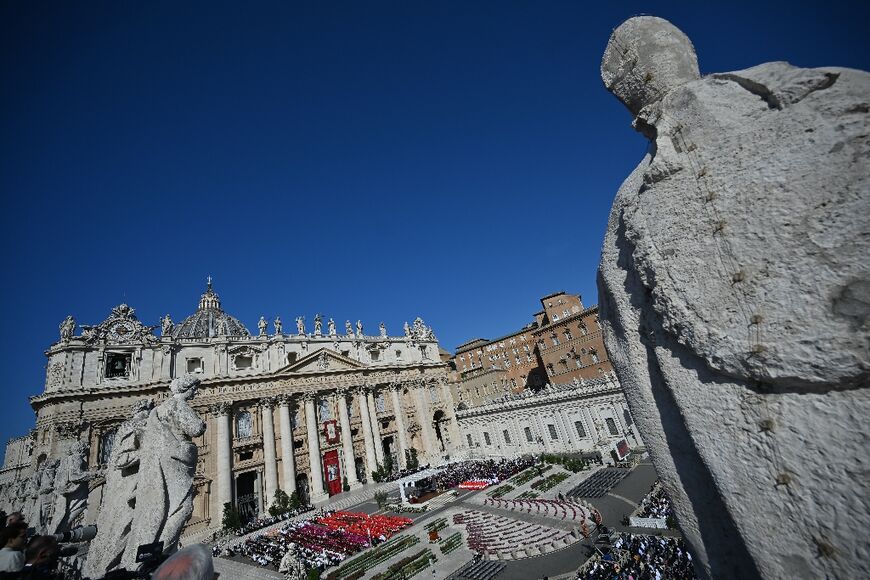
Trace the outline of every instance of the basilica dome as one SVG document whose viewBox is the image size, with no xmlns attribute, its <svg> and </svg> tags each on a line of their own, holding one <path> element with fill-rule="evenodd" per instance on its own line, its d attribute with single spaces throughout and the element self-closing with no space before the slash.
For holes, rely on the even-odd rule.
<svg viewBox="0 0 870 580">
<path fill-rule="evenodd" d="M 244 337 L 250 336 L 250 332 L 240 321 L 222 310 L 219 297 L 213 290 L 211 281 L 209 279 L 206 292 L 201 297 L 197 311 L 178 324 L 174 326 L 171 333 L 173 338 L 180 339 L 210 338 L 217 336 Z"/>
</svg>

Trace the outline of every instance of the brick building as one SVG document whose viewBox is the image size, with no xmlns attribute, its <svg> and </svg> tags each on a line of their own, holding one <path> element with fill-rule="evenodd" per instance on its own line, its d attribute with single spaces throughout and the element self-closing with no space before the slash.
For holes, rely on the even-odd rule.
<svg viewBox="0 0 870 580">
<path fill-rule="evenodd" d="M 453 387 L 455 400 L 468 406 L 475 406 L 498 398 L 507 393 L 518 393 L 527 388 L 535 389 L 547 384 L 566 384 L 576 379 L 585 380 L 602 376 L 612 371 L 604 345 L 599 322 L 597 305 L 584 309 L 580 296 L 557 291 L 540 299 L 542 309 L 534 315 L 534 321 L 517 331 L 493 340 L 477 338 L 458 346 L 452 361 L 455 370 Z"/>
</svg>

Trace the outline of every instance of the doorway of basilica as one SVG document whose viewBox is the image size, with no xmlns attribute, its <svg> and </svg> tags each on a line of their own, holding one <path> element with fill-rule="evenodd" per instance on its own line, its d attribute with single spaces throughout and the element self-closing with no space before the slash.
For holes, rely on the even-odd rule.
<svg viewBox="0 0 870 580">
<path fill-rule="evenodd" d="M 259 501 L 258 478 L 256 472 L 252 471 L 238 475 L 236 482 L 236 503 L 240 518 L 243 524 L 255 519 L 258 515 Z"/>
</svg>

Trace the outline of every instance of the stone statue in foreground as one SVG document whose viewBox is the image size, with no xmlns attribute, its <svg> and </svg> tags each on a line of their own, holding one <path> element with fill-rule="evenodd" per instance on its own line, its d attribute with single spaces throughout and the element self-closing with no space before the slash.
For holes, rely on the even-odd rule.
<svg viewBox="0 0 870 580">
<path fill-rule="evenodd" d="M 95 474 L 88 471 L 85 464 L 87 453 L 87 445 L 82 442 L 75 442 L 68 451 L 66 455 L 59 460 L 54 479 L 53 490 L 55 501 L 51 522 L 48 527 L 49 533 L 58 533 L 66 531 L 75 526 L 79 517 L 87 507 L 88 489 L 88 481 L 94 478 Z"/>
<path fill-rule="evenodd" d="M 173 380 L 170 386 L 172 396 L 150 412 L 141 434 L 141 449 L 139 455 L 139 467 L 135 506 L 132 519 L 132 526 L 121 564 L 129 570 L 134 569 L 137 546 L 158 541 L 164 542 L 164 551 L 171 552 L 175 551 L 182 528 L 193 511 L 193 479 L 199 450 L 191 439 L 205 433 L 205 424 L 188 402 L 195 395 L 199 380 L 195 375 L 185 375 Z"/>
<path fill-rule="evenodd" d="M 634 118 L 634 127 L 652 142 L 648 154 L 620 188 L 611 213 L 599 271 L 600 308 L 608 350 L 640 430 L 666 488 L 674 502 L 680 525 L 694 550 L 698 573 L 715 578 L 775 578 L 870 577 L 869 538 L 854 531 L 870 529 L 870 484 L 860 469 L 867 464 L 870 435 L 863 427 L 870 412 L 870 259 L 870 128 L 870 74 L 837 67 L 803 69 L 778 61 L 744 70 L 701 77 L 691 41 L 669 22 L 652 16 L 626 20 L 611 36 L 600 69 L 606 87 L 625 104 Z"/>
<path fill-rule="evenodd" d="M 116 433 L 113 447 L 109 457 L 102 503 L 97 521 L 98 536 L 91 543 L 84 569 L 84 576 L 99 578 L 119 566 L 128 543 L 128 539 L 133 523 L 133 516 L 136 508 L 139 479 L 140 456 L 143 434 L 153 403 L 149 398 L 135 404 L 132 417 L 120 425 Z"/>
</svg>

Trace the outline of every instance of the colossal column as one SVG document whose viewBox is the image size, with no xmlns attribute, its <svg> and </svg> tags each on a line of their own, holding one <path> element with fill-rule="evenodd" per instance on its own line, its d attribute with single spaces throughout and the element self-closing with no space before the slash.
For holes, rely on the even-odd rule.
<svg viewBox="0 0 870 580">
<path fill-rule="evenodd" d="M 290 419 L 290 410 L 291 400 L 289 396 L 281 398 L 279 405 L 279 424 L 282 444 L 281 448 L 282 468 L 284 483 L 284 491 L 289 495 L 296 490 L 296 485 L 295 462 L 293 444 L 293 431 Z"/>
<path fill-rule="evenodd" d="M 377 470 L 377 463 L 374 448 L 373 435 L 371 429 L 371 419 L 367 402 L 366 388 L 361 386 L 357 392 L 357 400 L 359 405 L 365 448 L 365 452 L 366 474 L 367 478 L 371 478 L 371 473 Z"/>
<path fill-rule="evenodd" d="M 447 429 L 450 433 L 450 445 L 455 449 L 461 447 L 460 434 L 458 426 L 458 421 L 455 414 L 455 410 L 456 406 L 453 399 L 449 384 L 445 376 L 439 380 L 442 388 L 442 396 L 445 403 L 448 427 L 447 425 Z"/>
<path fill-rule="evenodd" d="M 432 426 L 432 418 L 429 413 L 431 409 L 425 402 L 424 396 L 425 396 L 424 390 L 425 383 L 421 382 L 412 388 L 413 392 L 413 397 L 417 414 L 417 418 L 421 426 L 421 435 L 426 459 L 425 463 L 432 463 L 437 458 L 437 454 L 435 442 L 435 437 Z"/>
<path fill-rule="evenodd" d="M 231 437 L 230 418 L 231 404 L 224 402 L 212 406 L 210 410 L 216 421 L 216 452 L 218 512 L 216 518 L 222 517 L 224 505 L 232 501 L 231 470 Z"/>
<path fill-rule="evenodd" d="M 392 383 L 389 388 L 391 395 L 392 403 L 396 422 L 397 432 L 399 463 L 401 469 L 406 469 L 406 451 L 408 447 L 404 410 L 402 409 L 400 397 L 402 386 L 400 383 Z"/>
<path fill-rule="evenodd" d="M 305 415 L 307 431 L 308 450 L 311 482 L 310 480 L 310 500 L 312 505 L 326 501 L 328 497 L 324 490 L 323 484 L 322 463 L 322 459 L 320 451 L 319 436 L 315 406 L 316 393 L 305 393 Z"/>
<path fill-rule="evenodd" d="M 350 422 L 348 412 L 347 389 L 342 389 L 337 392 L 338 398 L 339 413 L 344 460 L 344 474 L 351 489 L 357 488 L 361 485 L 357 477 Z"/>
<path fill-rule="evenodd" d="M 384 465 L 383 441 L 380 432 L 380 427 L 377 415 L 377 408 L 375 403 L 374 390 L 372 386 L 367 393 L 367 402 L 371 419 L 372 432 L 374 441 L 375 456 L 378 464 Z"/>
<path fill-rule="evenodd" d="M 262 417 L 265 473 L 265 499 L 264 504 L 267 508 L 274 499 L 274 495 L 278 485 L 276 450 L 273 415 L 274 398 L 263 398 L 260 403 Z"/>
<path fill-rule="evenodd" d="M 597 447 L 600 437 L 596 426 L 591 413 L 589 407 L 583 407 L 582 411 L 586 419 L 586 423 L 588 428 L 590 437 L 592 438 L 593 444 Z"/>
</svg>

